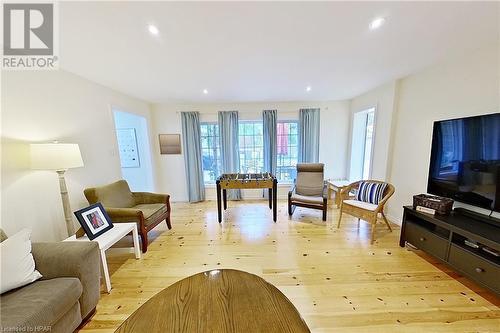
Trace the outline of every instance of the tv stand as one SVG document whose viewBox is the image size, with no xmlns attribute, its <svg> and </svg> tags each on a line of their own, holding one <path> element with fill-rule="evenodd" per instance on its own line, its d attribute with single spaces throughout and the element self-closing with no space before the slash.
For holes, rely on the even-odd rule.
<svg viewBox="0 0 500 333">
<path fill-rule="evenodd" d="M 494 226 L 500 226 L 500 219 L 483 214 L 464 208 L 456 207 L 453 211 L 457 214 L 464 216 L 477 221 L 490 224 Z"/>
<path fill-rule="evenodd" d="M 500 237 L 500 224 L 495 224 L 495 218 L 488 218 L 487 223 L 483 221 L 484 215 L 478 218 L 475 212 L 462 213 L 466 210 L 459 209 L 452 211 L 450 215 L 432 215 L 417 211 L 410 206 L 405 206 L 400 239 L 400 246 L 404 247 L 407 243 L 435 257 L 481 285 L 500 295 Z"/>
</svg>

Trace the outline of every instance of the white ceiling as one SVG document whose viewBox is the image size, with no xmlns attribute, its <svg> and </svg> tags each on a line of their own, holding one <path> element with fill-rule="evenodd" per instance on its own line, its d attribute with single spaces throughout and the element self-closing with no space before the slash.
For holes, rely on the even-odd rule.
<svg viewBox="0 0 500 333">
<path fill-rule="evenodd" d="M 333 100 L 351 98 L 387 81 L 407 75 L 448 57 L 473 50 L 486 44 L 498 42 L 499 24 L 499 3 L 489 2 L 288 2 L 60 2 L 60 59 L 62 68 L 130 95 L 152 102 L 184 101 L 197 102 L 324 100 Z M 379 16 L 387 17 L 386 24 L 376 31 L 369 31 L 368 26 L 372 19 Z M 159 27 L 160 36 L 152 36 L 146 28 L 151 22 Z M 306 85 L 312 86 L 311 92 L 306 92 Z M 208 95 L 201 93 L 206 87 Z"/>
</svg>

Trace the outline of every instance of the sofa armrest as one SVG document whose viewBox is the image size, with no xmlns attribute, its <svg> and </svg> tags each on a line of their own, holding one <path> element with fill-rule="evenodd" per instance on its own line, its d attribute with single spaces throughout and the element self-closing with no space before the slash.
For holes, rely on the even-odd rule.
<svg viewBox="0 0 500 333">
<path fill-rule="evenodd" d="M 42 279 L 50 279 L 62 277 L 75 277 L 79 279 L 83 287 L 83 291 L 80 300 L 80 307 L 82 318 L 85 318 L 96 306 L 98 302 L 100 293 L 100 259 L 98 242 L 68 242 L 36 243 L 32 243 L 32 253 L 34 258 L 36 269 L 43 275 Z"/>
<path fill-rule="evenodd" d="M 170 195 L 165 194 L 161 194 L 146 192 L 132 192 L 132 195 L 137 205 L 138 204 L 145 204 L 162 203 L 166 204 L 169 201 Z"/>
</svg>

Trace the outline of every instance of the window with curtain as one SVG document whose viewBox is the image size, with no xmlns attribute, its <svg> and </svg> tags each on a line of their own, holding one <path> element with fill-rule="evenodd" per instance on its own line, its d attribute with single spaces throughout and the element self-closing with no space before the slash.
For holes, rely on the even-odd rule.
<svg viewBox="0 0 500 333">
<path fill-rule="evenodd" d="M 263 126 L 262 121 L 239 121 L 240 173 L 259 173 L 264 171 L 264 157 Z M 298 158 L 298 121 L 290 121 L 278 121 L 277 126 L 277 169 L 276 176 L 279 182 L 284 183 L 291 183 L 296 177 L 296 166 Z M 200 124 L 201 134 L 201 141 L 202 161 L 204 180 L 205 184 L 213 184 L 222 171 L 219 142 L 219 131 L 217 123 L 204 122 Z"/>
<path fill-rule="evenodd" d="M 217 123 L 200 123 L 201 136 L 201 140 L 202 162 L 204 181 L 206 184 L 210 184 L 215 183 L 216 179 L 220 174 L 221 167 L 221 163 L 219 141 L 219 131 Z"/>
<path fill-rule="evenodd" d="M 277 126 L 277 165 L 276 176 L 279 182 L 291 183 L 296 177 L 296 166 L 298 158 L 298 121 L 278 121 Z"/>
<path fill-rule="evenodd" d="M 240 173 L 259 173 L 264 171 L 264 158 L 263 135 L 263 126 L 262 121 L 239 121 L 239 139 L 240 161 Z"/>
</svg>

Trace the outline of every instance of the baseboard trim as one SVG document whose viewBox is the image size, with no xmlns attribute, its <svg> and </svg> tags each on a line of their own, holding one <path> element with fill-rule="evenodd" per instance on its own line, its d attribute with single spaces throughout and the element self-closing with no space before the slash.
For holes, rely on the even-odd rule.
<svg viewBox="0 0 500 333">
<path fill-rule="evenodd" d="M 400 226 L 402 225 L 402 221 L 401 219 L 394 216 L 386 213 L 386 216 L 390 222 Z"/>
</svg>

